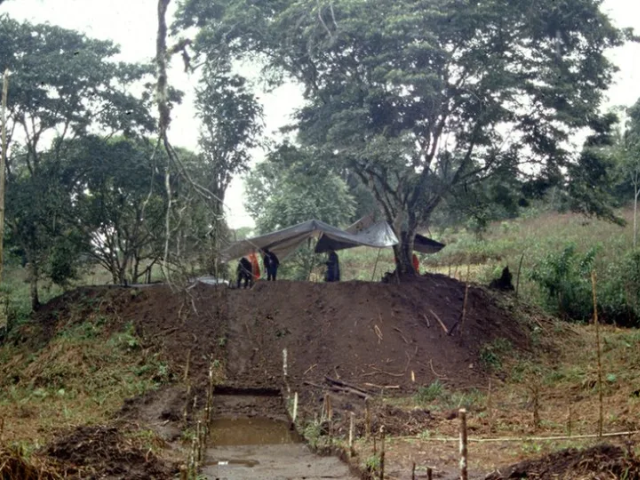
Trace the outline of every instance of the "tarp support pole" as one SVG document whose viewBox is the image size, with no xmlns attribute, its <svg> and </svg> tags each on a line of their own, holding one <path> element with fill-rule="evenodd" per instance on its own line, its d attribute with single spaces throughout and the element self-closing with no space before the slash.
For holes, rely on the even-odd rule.
<svg viewBox="0 0 640 480">
<path fill-rule="evenodd" d="M 379 259 L 381 254 L 381 248 L 379 248 L 378 251 L 378 253 L 375 264 L 374 263 L 374 268 L 371 281 L 373 282 L 375 280 L 375 276 Z"/>
</svg>

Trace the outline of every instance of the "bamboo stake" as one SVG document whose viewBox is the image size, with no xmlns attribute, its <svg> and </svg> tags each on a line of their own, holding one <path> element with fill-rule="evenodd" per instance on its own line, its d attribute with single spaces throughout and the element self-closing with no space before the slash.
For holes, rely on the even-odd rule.
<svg viewBox="0 0 640 480">
<path fill-rule="evenodd" d="M 188 378 L 190 364 L 191 354 L 191 348 L 187 353 L 187 357 L 184 374 L 184 382 L 187 382 Z"/>
<path fill-rule="evenodd" d="M 515 295 L 516 301 L 518 298 L 519 287 L 520 279 L 521 269 L 523 261 L 525 255 L 524 252 L 521 256 L 519 263 L 517 274 L 516 282 Z"/>
<path fill-rule="evenodd" d="M 461 480 L 468 480 L 468 441 L 467 432 L 466 409 L 459 409 L 460 425 L 460 466 Z"/>
<path fill-rule="evenodd" d="M 368 440 L 371 435 L 371 415 L 369 402 L 368 398 L 365 398 L 365 438 Z"/>
<path fill-rule="evenodd" d="M 332 441 L 333 433 L 333 424 L 332 422 L 333 414 L 331 398 L 328 393 L 327 395 L 326 393 L 326 403 L 327 413 L 329 432 L 329 436 L 330 442 Z"/>
<path fill-rule="evenodd" d="M 459 332 L 459 333 L 461 337 L 463 329 L 465 318 L 466 318 L 467 306 L 469 287 L 469 270 L 467 273 L 467 281 L 465 287 L 465 292 L 464 296 L 462 314 L 461 316 Z"/>
<path fill-rule="evenodd" d="M 595 270 L 591 272 L 593 299 L 593 316 L 596 330 L 597 354 L 598 391 L 599 401 L 598 435 L 598 438 L 602 437 L 603 431 L 603 399 L 602 376 L 601 350 L 600 339 L 600 333 L 597 308 L 597 296 L 596 292 L 597 288 L 597 279 Z"/>
<path fill-rule="evenodd" d="M 298 404 L 298 393 L 296 392 L 295 391 L 294 396 L 293 410 L 292 417 L 292 421 L 294 425 L 295 423 L 297 418 Z"/>
<path fill-rule="evenodd" d="M 568 412 L 567 421 L 567 433 L 570 437 L 572 435 L 573 417 L 573 407 L 572 403 L 570 403 Z"/>
<path fill-rule="evenodd" d="M 384 480 L 385 464 L 385 430 L 384 425 L 380 427 L 381 441 L 380 467 L 380 480 Z"/>
<path fill-rule="evenodd" d="M 487 399 L 487 403 L 488 419 L 490 431 L 493 432 L 493 416 L 492 393 L 492 380 L 493 379 L 489 378 L 488 392 Z"/>
<path fill-rule="evenodd" d="M 350 451 L 350 455 L 353 456 L 353 446 L 354 434 L 355 418 L 355 414 L 354 412 L 350 412 L 350 416 L 349 437 L 348 444 Z"/>
</svg>

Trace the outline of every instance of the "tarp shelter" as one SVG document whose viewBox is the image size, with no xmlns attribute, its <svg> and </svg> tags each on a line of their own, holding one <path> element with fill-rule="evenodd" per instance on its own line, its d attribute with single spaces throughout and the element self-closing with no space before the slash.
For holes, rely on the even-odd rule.
<svg viewBox="0 0 640 480">
<path fill-rule="evenodd" d="M 370 214 L 360 219 L 348 227 L 345 231 L 355 235 L 363 235 L 372 238 L 382 238 L 389 233 L 395 238 L 393 231 L 387 222 L 381 221 L 376 223 L 372 214 Z M 431 254 L 436 253 L 443 249 L 446 245 L 420 234 L 416 234 L 414 241 L 414 251 L 427 254 Z M 354 247 L 360 245 L 354 244 L 335 242 L 328 238 L 322 237 L 318 243 L 315 250 L 318 253 L 326 252 L 332 249 L 337 250 Z M 391 243 L 387 246 L 392 246 L 398 244 L 396 243 Z"/>
<path fill-rule="evenodd" d="M 379 222 L 358 233 L 350 233 L 317 220 L 311 220 L 306 222 L 274 232 L 234 243 L 222 252 L 222 260 L 226 262 L 236 258 L 242 257 L 254 251 L 268 249 L 277 255 L 280 260 L 284 259 L 304 242 L 312 238 L 319 238 L 318 246 L 322 244 L 327 250 L 316 248 L 316 252 L 327 251 L 332 248 L 336 249 L 349 248 L 359 246 L 367 246 L 375 248 L 384 248 L 398 244 L 398 239 L 389 225 L 385 222 Z"/>
<path fill-rule="evenodd" d="M 446 245 L 431 239 L 420 234 L 416 234 L 414 241 L 414 251 L 427 254 L 431 254 L 436 253 L 443 249 Z"/>
</svg>

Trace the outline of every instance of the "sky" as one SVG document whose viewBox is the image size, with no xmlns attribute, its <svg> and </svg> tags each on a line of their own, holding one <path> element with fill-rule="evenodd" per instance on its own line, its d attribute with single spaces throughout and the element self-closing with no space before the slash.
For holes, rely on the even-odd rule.
<svg viewBox="0 0 640 480">
<path fill-rule="evenodd" d="M 157 26 L 157 0 L 6 0 L 0 7 L 0 13 L 7 13 L 13 18 L 38 23 L 48 23 L 83 32 L 91 37 L 111 40 L 122 48 L 119 60 L 132 62 L 151 61 L 155 55 L 155 38 Z M 193 106 L 196 77 L 184 73 L 181 61 L 177 57 L 169 73 L 169 82 L 186 93 L 183 103 L 172 111 L 172 125 L 169 133 L 171 142 L 176 146 L 197 150 L 198 123 Z M 620 69 L 608 94 L 606 107 L 633 104 L 640 96 L 640 44 L 629 44 L 610 52 L 610 58 Z M 294 111 L 302 102 L 302 91 L 297 85 L 287 84 L 268 94 L 260 93 L 259 97 L 264 106 L 266 133 L 272 134 L 289 122 Z M 640 0 L 604 0 L 602 8 L 619 27 L 632 27 L 640 34 Z M 227 194 L 226 203 L 228 220 L 231 227 L 253 226 L 253 221 L 244 208 L 243 201 L 243 182 L 240 177 L 233 181 Z M 249 65 L 242 71 L 255 72 L 257 80 L 258 69 Z M 254 162 L 261 161 L 261 152 L 255 151 Z M 175 0 L 169 11 L 170 16 L 175 8 Z"/>
</svg>

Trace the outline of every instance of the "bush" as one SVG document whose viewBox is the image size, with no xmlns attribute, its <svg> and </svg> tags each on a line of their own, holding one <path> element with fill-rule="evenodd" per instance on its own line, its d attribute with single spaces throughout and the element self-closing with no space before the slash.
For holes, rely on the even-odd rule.
<svg viewBox="0 0 640 480">
<path fill-rule="evenodd" d="M 581 321 L 588 320 L 592 315 L 592 292 L 590 274 L 593 269 L 595 258 L 599 250 L 599 246 L 591 248 L 585 255 L 578 255 L 575 244 L 570 244 L 561 252 L 548 254 L 530 273 L 530 279 L 537 283 L 545 296 L 546 307 L 553 313 L 558 315 L 562 318 Z"/>
</svg>

